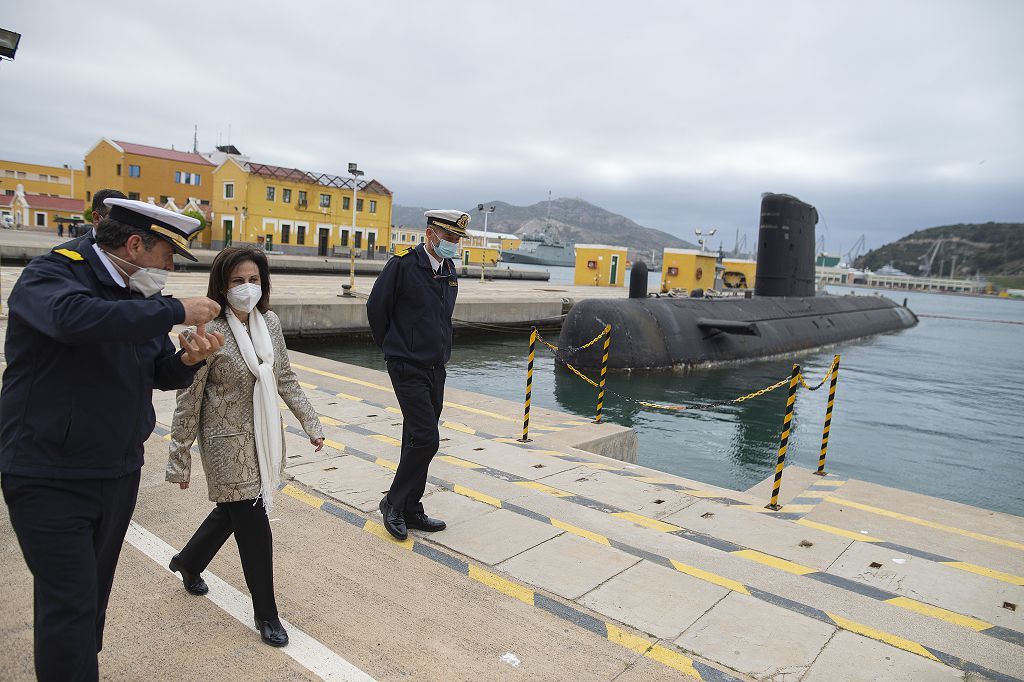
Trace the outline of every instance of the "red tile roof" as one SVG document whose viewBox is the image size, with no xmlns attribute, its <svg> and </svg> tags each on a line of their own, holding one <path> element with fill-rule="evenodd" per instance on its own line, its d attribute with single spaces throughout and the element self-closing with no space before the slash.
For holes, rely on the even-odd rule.
<svg viewBox="0 0 1024 682">
<path fill-rule="evenodd" d="M 80 213 L 84 211 L 85 202 L 80 199 L 76 199 L 60 197 L 53 197 L 41 195 L 26 194 L 25 198 L 30 208 L 35 209 L 55 210 Z M 15 195 L 4 195 L 0 197 L 0 206 L 7 207 L 11 205 Z"/>
<path fill-rule="evenodd" d="M 202 156 L 196 153 L 162 148 L 114 140 L 114 143 L 123 149 L 126 153 L 183 162 L 191 163 L 208 166 L 214 166 L 214 164 Z"/>
</svg>

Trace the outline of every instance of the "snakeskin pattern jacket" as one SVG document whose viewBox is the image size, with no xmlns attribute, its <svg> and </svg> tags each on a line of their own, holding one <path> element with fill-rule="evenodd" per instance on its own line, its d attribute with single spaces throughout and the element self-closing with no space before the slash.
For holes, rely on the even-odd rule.
<svg viewBox="0 0 1024 682">
<path fill-rule="evenodd" d="M 206 325 L 207 332 L 221 332 L 224 336 L 224 345 L 197 373 L 192 386 L 177 393 L 177 403 L 172 422 L 169 456 L 165 479 L 175 483 L 189 482 L 191 470 L 191 447 L 197 439 L 207 482 L 210 500 L 214 502 L 231 502 L 254 499 L 259 496 L 261 485 L 254 435 L 253 396 L 255 378 L 246 365 L 225 318 L 219 317 Z M 310 438 L 322 438 L 324 434 L 315 410 L 304 393 L 290 364 L 280 321 L 275 312 L 269 311 L 263 314 L 272 340 L 275 359 L 274 368 L 279 394 Z M 282 441 L 282 469 L 285 460 Z"/>
</svg>

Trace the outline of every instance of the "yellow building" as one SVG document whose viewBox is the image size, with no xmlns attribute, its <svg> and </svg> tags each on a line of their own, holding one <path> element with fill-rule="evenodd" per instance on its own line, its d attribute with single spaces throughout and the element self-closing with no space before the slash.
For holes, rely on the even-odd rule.
<svg viewBox="0 0 1024 682">
<path fill-rule="evenodd" d="M 83 180 L 85 171 L 72 168 L 68 165 L 60 166 L 53 166 L 12 161 L 0 160 L 0 195 L 13 196 L 18 185 L 22 185 L 25 195 L 45 196 L 84 199 L 85 191 Z"/>
<path fill-rule="evenodd" d="M 500 260 L 500 250 L 494 247 L 472 246 L 467 245 L 461 247 L 461 256 L 463 265 L 480 265 L 482 260 L 485 266 L 489 267 L 497 264 Z"/>
<path fill-rule="evenodd" d="M 407 248 L 411 248 L 421 243 L 425 243 L 425 227 L 412 227 L 402 225 L 391 228 L 390 243 L 391 241 L 391 253 L 397 253 Z"/>
<path fill-rule="evenodd" d="M 665 248 L 663 252 L 662 269 L 662 293 L 674 289 L 682 289 L 688 291 L 698 288 L 708 289 L 714 286 L 716 260 L 716 254 L 690 249 Z"/>
<path fill-rule="evenodd" d="M 485 237 L 485 233 L 481 230 L 467 230 L 467 238 L 462 239 L 462 243 L 478 247 L 484 246 L 501 250 L 506 249 L 517 249 L 521 243 L 521 239 L 516 235 L 509 233 L 503 233 L 488 230 Z"/>
<path fill-rule="evenodd" d="M 725 267 L 723 275 L 723 287 L 727 289 L 754 289 L 756 273 L 756 261 L 748 259 L 732 259 L 726 258 L 722 260 Z"/>
<path fill-rule="evenodd" d="M 626 247 L 592 244 L 575 244 L 575 267 L 574 284 L 579 285 L 612 286 L 625 286 L 625 272 L 627 260 L 627 251 Z"/>
<path fill-rule="evenodd" d="M 106 188 L 119 190 L 129 198 L 164 205 L 172 199 L 177 206 L 184 206 L 193 198 L 199 205 L 208 206 L 213 196 L 213 172 L 215 165 L 198 153 L 156 147 L 103 138 L 85 154 L 84 200 L 90 204 L 96 191 Z"/>
<path fill-rule="evenodd" d="M 58 197 L 25 193 L 20 185 L 15 188 L 13 195 L 0 194 L 0 221 L 7 227 L 15 229 L 27 229 L 51 231 L 57 235 L 59 219 L 83 219 L 84 200 L 67 197 Z"/>
<path fill-rule="evenodd" d="M 376 180 L 360 181 L 356 195 L 356 226 L 353 232 L 352 179 L 248 161 L 238 157 L 229 157 L 213 171 L 212 222 L 209 237 L 211 248 L 220 249 L 226 245 L 244 243 L 259 244 L 269 251 L 306 255 L 348 255 L 351 248 L 357 257 L 373 257 L 386 254 L 391 241 L 390 224 L 392 209 L 392 192 Z"/>
</svg>

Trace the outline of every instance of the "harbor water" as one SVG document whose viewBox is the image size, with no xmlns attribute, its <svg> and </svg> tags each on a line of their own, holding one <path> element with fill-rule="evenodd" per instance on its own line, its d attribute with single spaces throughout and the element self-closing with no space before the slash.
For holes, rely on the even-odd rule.
<svg viewBox="0 0 1024 682">
<path fill-rule="evenodd" d="M 887 292 L 923 317 L 914 329 L 849 342 L 788 357 L 691 370 L 610 372 L 607 387 L 628 397 L 665 403 L 689 404 L 733 399 L 788 376 L 793 362 L 799 362 L 812 386 L 827 370 L 836 352 L 842 357 L 827 465 L 828 472 L 1024 516 L 1024 399 L 1024 323 L 1024 313 L 1024 301 L 923 293 Z M 605 398 L 604 419 L 636 429 L 640 464 L 696 480 L 742 490 L 768 477 L 775 466 L 786 388 L 774 392 L 736 405 L 705 411 L 661 411 L 642 408 L 613 394 Z M 522 400 L 525 378 L 527 333 L 457 338 L 448 372 L 448 385 L 512 400 Z M 593 418 L 596 390 L 555 363 L 552 356 L 538 345 L 532 404 Z M 828 387 L 816 392 L 799 391 L 787 462 L 813 469 L 817 463 Z M 384 371 L 384 360 L 372 343 L 335 340 L 293 341 L 293 349 Z M 831 286 L 830 292 L 844 294 L 855 290 Z M 857 288 L 855 295 L 876 295 L 875 291 Z M 552 273 L 554 282 L 564 281 L 565 273 Z"/>
</svg>

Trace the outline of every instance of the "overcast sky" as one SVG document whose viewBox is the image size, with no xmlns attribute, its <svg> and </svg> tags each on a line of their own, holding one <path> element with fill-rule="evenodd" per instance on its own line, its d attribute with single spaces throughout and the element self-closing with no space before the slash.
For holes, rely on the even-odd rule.
<svg viewBox="0 0 1024 682">
<path fill-rule="evenodd" d="M 101 137 L 189 149 L 196 123 L 201 151 L 229 139 L 253 160 L 341 174 L 350 160 L 392 189 L 397 204 L 463 208 L 489 199 L 529 205 L 553 195 L 580 198 L 689 239 L 694 228 L 718 227 L 729 248 L 738 228 L 752 241 L 756 234 L 760 193 L 788 192 L 818 206 L 829 251 L 845 251 L 862 232 L 873 247 L 922 227 L 958 222 L 1024 221 L 1024 54 L 1020 42 L 1024 3 L 1017 0 L 794 2 L 671 1 L 359 2 L 178 2 L 4 0 L 0 26 L 24 34 L 16 61 L 0 64 L 0 158 L 81 165 L 84 152 Z"/>
</svg>

